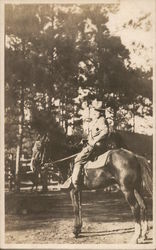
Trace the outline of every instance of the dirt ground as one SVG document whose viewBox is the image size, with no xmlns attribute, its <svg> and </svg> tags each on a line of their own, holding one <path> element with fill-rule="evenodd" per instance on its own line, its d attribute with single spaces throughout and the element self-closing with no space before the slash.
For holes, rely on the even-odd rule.
<svg viewBox="0 0 156 250">
<path fill-rule="evenodd" d="M 15 244 L 21 243 L 22 244 L 116 244 L 129 243 L 130 240 L 134 232 L 134 228 L 133 217 L 130 209 L 123 197 L 120 193 L 106 193 L 102 191 L 95 192 L 87 191 L 83 193 L 83 225 L 82 232 L 77 239 L 75 239 L 72 232 L 73 228 L 73 212 L 69 195 L 69 193 L 63 192 L 54 192 L 46 195 L 34 194 L 29 195 L 23 194 L 17 197 L 9 198 L 6 199 L 6 203 L 7 211 L 5 223 L 6 223 L 5 243 L 8 244 L 10 243 Z M 149 197 L 146 201 L 148 205 L 148 214 L 150 230 L 149 231 L 148 238 L 145 243 L 148 244 L 152 243 L 152 203 Z M 10 210 L 8 209 L 11 205 L 14 209 L 16 205 L 16 209 Z M 17 204 L 19 205 L 17 209 Z"/>
</svg>

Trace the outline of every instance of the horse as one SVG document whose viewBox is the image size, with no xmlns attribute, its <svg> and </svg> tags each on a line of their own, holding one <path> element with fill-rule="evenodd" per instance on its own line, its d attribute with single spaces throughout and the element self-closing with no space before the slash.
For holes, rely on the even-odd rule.
<svg viewBox="0 0 156 250">
<path fill-rule="evenodd" d="M 136 243 L 143 242 L 147 237 L 148 230 L 147 217 L 147 210 L 143 194 L 143 188 L 145 188 L 152 197 L 152 170 L 147 160 L 143 157 L 135 154 L 129 150 L 122 148 L 117 148 L 117 143 L 110 143 L 113 147 L 105 153 L 100 156 L 100 165 L 101 166 L 96 166 L 97 162 L 99 164 L 99 159 L 94 162 L 90 162 L 93 167 L 89 167 L 90 164 L 88 163 L 84 166 L 83 173 L 80 177 L 80 185 L 79 189 L 75 189 L 73 185 L 70 188 L 70 194 L 75 218 L 74 223 L 74 227 L 73 232 L 76 239 L 81 232 L 82 226 L 82 190 L 89 190 L 95 189 L 93 190 L 103 189 L 113 184 L 117 184 L 119 188 L 122 192 L 131 209 L 134 218 L 135 224 L 135 230 L 134 235 L 131 240 L 131 243 Z"/>
<path fill-rule="evenodd" d="M 117 184 L 120 189 L 124 195 L 125 199 L 128 203 L 131 209 L 132 213 L 134 217 L 135 225 L 135 230 L 134 235 L 131 241 L 133 243 L 139 243 L 139 241 L 143 241 L 146 239 L 148 231 L 147 214 L 147 210 L 143 194 L 144 187 L 152 197 L 152 169 L 149 164 L 145 157 L 138 155 L 127 149 L 127 147 L 122 140 L 121 136 L 113 133 L 108 136 L 106 143 L 109 147 L 109 148 L 102 145 L 100 146 L 100 150 L 96 152 L 96 157 L 93 154 L 91 161 L 85 165 L 83 169 L 83 173 L 80 177 L 80 189 L 75 189 L 74 185 L 70 185 L 70 194 L 73 207 L 74 215 L 74 227 L 73 232 L 76 239 L 81 232 L 82 226 L 82 190 L 93 190 L 103 189 L 113 184 Z M 74 166 L 74 158 L 69 167 Z M 94 167 L 90 167 L 90 165 L 94 165 Z M 101 155 L 98 157 L 97 159 L 97 155 Z M 99 158 L 100 160 L 100 166 L 99 163 Z M 122 147 L 124 144 L 124 148 Z"/>
</svg>

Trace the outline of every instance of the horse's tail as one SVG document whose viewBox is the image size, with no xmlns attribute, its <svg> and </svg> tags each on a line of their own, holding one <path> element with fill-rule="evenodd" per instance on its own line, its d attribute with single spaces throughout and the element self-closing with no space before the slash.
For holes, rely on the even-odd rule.
<svg viewBox="0 0 156 250">
<path fill-rule="evenodd" d="M 145 188 L 152 197 L 153 186 L 152 175 L 152 168 L 149 164 L 146 158 L 138 155 L 136 155 L 136 156 L 141 168 L 141 172 L 142 180 L 143 187 L 145 187 Z"/>
</svg>

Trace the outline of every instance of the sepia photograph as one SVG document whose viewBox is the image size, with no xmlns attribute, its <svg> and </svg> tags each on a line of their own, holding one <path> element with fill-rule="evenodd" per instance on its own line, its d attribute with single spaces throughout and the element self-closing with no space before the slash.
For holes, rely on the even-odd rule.
<svg viewBox="0 0 156 250">
<path fill-rule="evenodd" d="M 155 41 L 156 35 L 155 22 L 156 0 L 148 0 L 62 1 L 14 1 L 9 0 L 1 2 L 1 42 L 2 61 L 1 69 L 2 119 L 1 140 L 2 155 L 1 168 L 1 226 L 0 249 L 156 249 L 155 234 L 155 146 L 154 142 L 155 136 Z"/>
</svg>

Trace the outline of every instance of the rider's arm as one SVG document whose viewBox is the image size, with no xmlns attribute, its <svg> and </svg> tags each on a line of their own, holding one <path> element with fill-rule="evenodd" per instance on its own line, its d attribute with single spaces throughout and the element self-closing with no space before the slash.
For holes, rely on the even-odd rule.
<svg viewBox="0 0 156 250">
<path fill-rule="evenodd" d="M 106 126 L 105 130 L 100 131 L 100 134 L 94 137 L 94 144 L 95 144 L 103 138 L 104 138 L 105 135 L 109 133 L 107 132 L 109 132 L 107 127 Z"/>
</svg>

